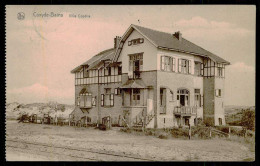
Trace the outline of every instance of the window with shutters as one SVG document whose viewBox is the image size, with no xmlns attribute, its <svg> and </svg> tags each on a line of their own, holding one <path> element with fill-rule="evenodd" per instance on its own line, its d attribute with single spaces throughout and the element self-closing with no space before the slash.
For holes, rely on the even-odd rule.
<svg viewBox="0 0 260 166">
<path fill-rule="evenodd" d="M 110 106 L 114 106 L 114 94 L 110 94 Z"/>
<path fill-rule="evenodd" d="M 191 61 L 190 60 L 182 59 L 178 59 L 178 71 L 181 73 L 187 74 L 191 74 Z"/>
<path fill-rule="evenodd" d="M 101 94 L 101 106 L 104 106 L 104 94 Z"/>
<path fill-rule="evenodd" d="M 161 70 L 164 71 L 175 71 L 175 58 L 168 56 L 161 56 Z"/>
<path fill-rule="evenodd" d="M 114 95 L 115 94 L 111 93 L 111 88 L 106 88 L 105 90 L 105 94 L 101 94 L 103 95 L 103 99 L 101 96 L 101 104 L 102 102 L 103 100 L 103 106 L 109 107 L 114 106 Z"/>
</svg>

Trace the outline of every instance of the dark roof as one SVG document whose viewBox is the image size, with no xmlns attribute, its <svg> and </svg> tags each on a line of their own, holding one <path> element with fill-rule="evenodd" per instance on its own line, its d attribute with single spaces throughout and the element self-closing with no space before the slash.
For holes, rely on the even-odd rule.
<svg viewBox="0 0 260 166">
<path fill-rule="evenodd" d="M 131 25 L 138 30 L 160 48 L 160 47 L 165 48 L 173 49 L 177 51 L 186 52 L 197 54 L 201 56 L 207 56 L 218 62 L 230 64 L 229 62 L 214 54 L 189 41 L 182 37 L 182 40 L 178 40 L 174 35 L 169 33 L 163 32 L 158 31 L 143 27 L 136 25 Z"/>
<path fill-rule="evenodd" d="M 73 69 L 71 72 L 72 73 L 74 73 L 80 70 L 81 70 L 81 68 L 85 65 L 89 65 L 88 69 L 90 69 L 94 67 L 100 63 L 98 62 L 101 62 L 103 60 L 111 60 L 113 58 L 115 51 L 115 49 L 114 48 L 110 48 L 110 49 L 105 50 L 99 53 L 91 58 L 87 61 Z"/>
</svg>

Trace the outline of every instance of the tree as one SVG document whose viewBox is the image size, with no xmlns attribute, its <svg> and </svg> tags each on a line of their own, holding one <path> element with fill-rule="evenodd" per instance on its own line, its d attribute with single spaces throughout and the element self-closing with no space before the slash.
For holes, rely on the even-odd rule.
<svg viewBox="0 0 260 166">
<path fill-rule="evenodd" d="M 242 114 L 241 125 L 247 128 L 247 129 L 254 130 L 255 130 L 255 111 L 253 110 L 248 109 L 246 110 L 242 110 Z"/>
<path fill-rule="evenodd" d="M 63 112 L 65 111 L 65 105 L 61 104 L 60 104 L 58 105 L 57 106 L 57 110 L 61 110 L 59 111 Z"/>
</svg>

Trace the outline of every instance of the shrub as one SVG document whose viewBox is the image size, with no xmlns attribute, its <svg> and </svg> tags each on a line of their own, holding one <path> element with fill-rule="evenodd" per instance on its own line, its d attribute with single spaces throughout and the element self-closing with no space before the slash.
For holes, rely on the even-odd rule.
<svg viewBox="0 0 260 166">
<path fill-rule="evenodd" d="M 214 126 L 214 119 L 209 117 L 208 117 L 206 118 L 205 118 L 203 123 L 207 126 Z"/>
<path fill-rule="evenodd" d="M 153 129 L 146 129 L 145 131 L 145 135 L 150 135 L 151 136 L 155 135 L 155 133 Z"/>
<path fill-rule="evenodd" d="M 118 124 L 112 124 L 112 127 L 122 127 Z"/>
<path fill-rule="evenodd" d="M 106 130 L 106 125 L 102 124 L 100 124 L 99 127 L 100 130 Z"/>
<path fill-rule="evenodd" d="M 97 124 L 95 123 L 91 123 L 93 124 L 87 124 L 88 127 L 97 127 Z"/>
<path fill-rule="evenodd" d="M 231 128 L 231 134 L 239 136 L 244 136 L 244 132 L 243 129 L 235 128 Z"/>
<path fill-rule="evenodd" d="M 205 139 L 209 138 L 209 132 L 208 128 L 202 127 L 192 127 L 192 128 L 191 132 L 192 131 L 191 135 L 192 133 L 192 137 L 198 138 Z"/>
<path fill-rule="evenodd" d="M 248 109 L 246 110 L 242 110 L 242 114 L 241 125 L 247 128 L 247 129 L 254 130 L 255 130 L 255 111 L 253 110 Z"/>
<path fill-rule="evenodd" d="M 121 128 L 120 131 L 122 132 L 131 133 L 131 129 L 129 128 Z"/>
<path fill-rule="evenodd" d="M 168 139 L 169 137 L 170 136 L 166 133 L 161 133 L 163 134 L 159 134 L 158 138 L 163 139 Z"/>
<path fill-rule="evenodd" d="M 171 131 L 171 135 L 176 138 L 183 137 L 188 137 L 189 135 L 189 129 L 185 128 L 173 128 Z"/>
</svg>

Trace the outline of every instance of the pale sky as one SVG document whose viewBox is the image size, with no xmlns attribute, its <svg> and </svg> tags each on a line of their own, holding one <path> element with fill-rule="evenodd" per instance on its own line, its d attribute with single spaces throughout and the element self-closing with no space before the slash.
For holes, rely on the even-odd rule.
<svg viewBox="0 0 260 166">
<path fill-rule="evenodd" d="M 157 30 L 172 33 L 177 31 L 181 31 L 183 37 L 217 55 L 231 62 L 231 65 L 226 67 L 225 92 L 225 105 L 246 105 L 250 106 L 255 105 L 255 30 L 256 10 L 255 6 L 236 5 L 220 6 L 222 5 L 188 6 L 183 5 L 147 6 L 132 6 L 128 5 L 120 6 L 88 6 L 37 6 L 31 5 L 29 6 L 6 6 L 6 71 L 7 75 L 6 82 L 7 102 L 15 102 L 26 103 L 56 101 L 60 103 L 70 104 L 74 104 L 74 75 L 70 73 L 72 69 L 81 64 L 96 54 L 106 49 L 113 47 L 113 40 L 115 36 L 122 36 L 127 29 L 131 24 L 135 24 Z M 63 17 L 36 17 L 32 14 L 52 13 L 50 12 L 63 14 Z M 25 20 L 18 20 L 16 14 L 22 11 L 25 15 Z M 71 18 L 69 14 L 82 15 L 91 16 L 84 18 Z"/>
</svg>

